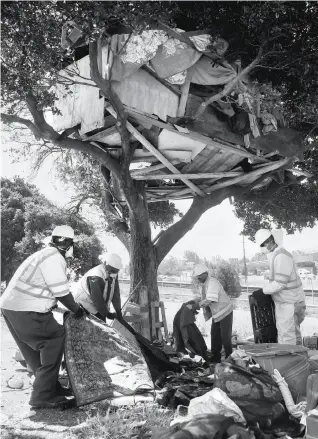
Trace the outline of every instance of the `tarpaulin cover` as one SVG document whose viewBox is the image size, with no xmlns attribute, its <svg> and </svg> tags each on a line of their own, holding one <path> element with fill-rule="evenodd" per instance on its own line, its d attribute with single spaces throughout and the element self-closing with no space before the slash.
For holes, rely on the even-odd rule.
<svg viewBox="0 0 318 439">
<path fill-rule="evenodd" d="M 153 386 L 151 376 L 146 362 L 137 342 L 133 343 L 129 342 L 119 333 L 107 325 L 94 319 L 83 318 L 78 319 L 67 313 L 64 322 L 66 336 L 65 343 L 65 359 L 71 387 L 74 393 L 77 406 L 80 406 L 101 400 L 112 398 L 115 391 L 123 395 L 132 395 L 142 387 L 149 391 Z"/>
</svg>

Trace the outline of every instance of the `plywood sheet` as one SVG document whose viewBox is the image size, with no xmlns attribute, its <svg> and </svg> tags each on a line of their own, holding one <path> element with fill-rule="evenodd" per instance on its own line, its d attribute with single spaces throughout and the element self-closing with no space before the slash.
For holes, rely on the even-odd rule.
<svg viewBox="0 0 318 439">
<path fill-rule="evenodd" d="M 137 72 L 121 81 L 122 82 L 113 81 L 112 84 L 114 89 L 123 103 L 128 106 L 147 113 L 156 115 L 166 121 L 167 116 L 176 117 L 179 102 L 179 98 L 175 94 L 144 70 L 138 70 Z"/>
</svg>

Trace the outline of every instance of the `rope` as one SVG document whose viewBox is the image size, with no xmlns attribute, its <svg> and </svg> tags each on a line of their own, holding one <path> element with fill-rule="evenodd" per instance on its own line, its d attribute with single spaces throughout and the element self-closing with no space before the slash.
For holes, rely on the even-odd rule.
<svg viewBox="0 0 318 439">
<path fill-rule="evenodd" d="M 306 402 L 301 402 L 295 406 L 294 401 L 292 395 L 289 389 L 288 385 L 285 380 L 277 369 L 274 369 L 274 372 L 272 376 L 275 381 L 278 385 L 284 399 L 285 404 L 287 409 L 290 414 L 296 418 L 301 418 L 303 415 L 305 411 L 306 407 Z"/>
</svg>

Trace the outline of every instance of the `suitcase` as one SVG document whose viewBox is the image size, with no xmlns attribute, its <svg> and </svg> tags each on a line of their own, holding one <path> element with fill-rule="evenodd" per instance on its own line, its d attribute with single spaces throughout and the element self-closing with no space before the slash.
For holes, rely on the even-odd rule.
<svg viewBox="0 0 318 439">
<path fill-rule="evenodd" d="M 277 343 L 277 332 L 275 316 L 275 306 L 271 296 L 263 293 L 262 289 L 258 289 L 253 292 L 249 297 L 249 302 L 255 343 Z"/>
</svg>

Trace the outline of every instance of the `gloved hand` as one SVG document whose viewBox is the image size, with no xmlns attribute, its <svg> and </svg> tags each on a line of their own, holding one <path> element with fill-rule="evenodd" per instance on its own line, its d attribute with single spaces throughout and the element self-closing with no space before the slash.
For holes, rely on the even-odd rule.
<svg viewBox="0 0 318 439">
<path fill-rule="evenodd" d="M 117 316 L 116 312 L 112 313 L 113 312 L 109 312 L 106 317 L 107 318 L 113 320 L 116 318 L 117 318 Z"/>
<path fill-rule="evenodd" d="M 81 318 L 87 316 L 89 314 L 80 304 L 78 308 L 78 309 L 74 314 L 75 318 Z"/>
</svg>

